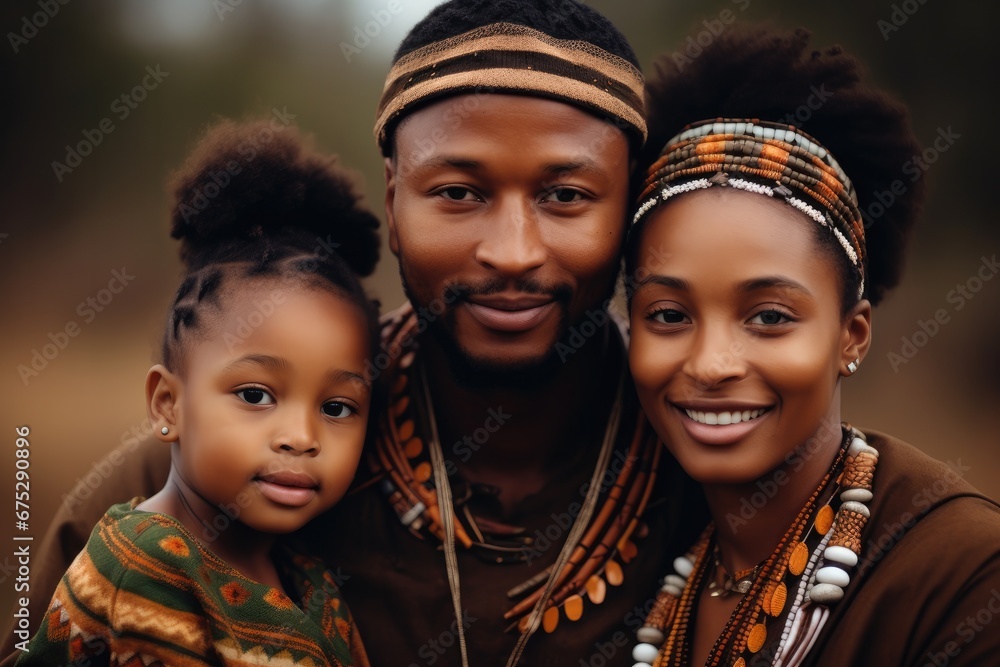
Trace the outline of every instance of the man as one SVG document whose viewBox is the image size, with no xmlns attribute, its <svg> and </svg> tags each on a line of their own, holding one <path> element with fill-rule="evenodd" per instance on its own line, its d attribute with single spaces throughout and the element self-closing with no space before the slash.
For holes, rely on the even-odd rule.
<svg viewBox="0 0 1000 667">
<path fill-rule="evenodd" d="M 623 340 L 606 309 L 618 272 L 626 227 L 631 157 L 644 139 L 641 78 L 633 51 L 617 30 L 598 13 L 572 0 L 452 1 L 437 8 L 412 30 L 397 52 L 379 107 L 376 134 L 386 160 L 386 211 L 392 251 L 399 257 L 403 284 L 412 306 L 387 316 L 383 344 L 370 373 L 391 388 L 389 405 L 355 492 L 302 536 L 338 569 L 343 590 L 375 665 L 632 665 L 631 646 L 665 563 L 694 539 L 689 527 L 705 525 L 699 509 L 680 513 L 681 485 L 642 422 L 625 372 Z M 63 509 L 48 539 L 44 571 L 36 572 L 32 619 L 39 619 L 55 583 L 106 506 L 127 497 L 149 494 L 167 468 L 165 451 L 143 448 L 82 506 Z"/>
</svg>

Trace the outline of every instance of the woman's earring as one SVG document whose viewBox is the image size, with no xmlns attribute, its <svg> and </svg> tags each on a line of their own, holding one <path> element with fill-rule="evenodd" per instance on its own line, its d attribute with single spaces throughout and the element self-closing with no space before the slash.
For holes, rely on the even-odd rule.
<svg viewBox="0 0 1000 667">
<path fill-rule="evenodd" d="M 849 363 L 847 366 L 849 373 L 853 375 L 858 369 L 860 363 L 860 359 L 858 358 L 854 361 Z"/>
<path fill-rule="evenodd" d="M 161 432 L 163 435 L 167 435 L 169 431 L 169 427 L 165 426 L 161 428 Z"/>
</svg>

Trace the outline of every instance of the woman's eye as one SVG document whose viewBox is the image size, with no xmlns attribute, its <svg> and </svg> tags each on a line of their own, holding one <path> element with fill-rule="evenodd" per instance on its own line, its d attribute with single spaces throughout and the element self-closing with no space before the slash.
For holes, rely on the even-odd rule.
<svg viewBox="0 0 1000 667">
<path fill-rule="evenodd" d="M 274 398 L 265 390 L 258 388 L 247 388 L 234 393 L 245 402 L 252 405 L 267 405 L 274 404 Z"/>
<path fill-rule="evenodd" d="M 679 311 L 672 309 L 665 309 L 656 312 L 650 315 L 650 319 L 657 322 L 665 324 L 679 324 L 684 322 L 685 318 L 684 314 Z"/>
<path fill-rule="evenodd" d="M 472 191 L 467 188 L 458 186 L 453 186 L 442 189 L 438 193 L 439 195 L 446 199 L 454 201 L 478 201 L 478 197 Z"/>
<path fill-rule="evenodd" d="M 781 324 L 789 320 L 787 315 L 780 311 L 771 309 L 762 311 L 750 319 L 750 323 L 755 324 L 770 326 Z"/>
<path fill-rule="evenodd" d="M 561 203 L 575 203 L 584 199 L 584 194 L 575 189 L 569 188 L 556 188 L 544 194 L 543 201 Z"/>
<path fill-rule="evenodd" d="M 336 419 L 344 419 L 355 413 L 354 409 L 344 403 L 333 401 L 323 405 L 322 410 L 326 416 Z"/>
</svg>

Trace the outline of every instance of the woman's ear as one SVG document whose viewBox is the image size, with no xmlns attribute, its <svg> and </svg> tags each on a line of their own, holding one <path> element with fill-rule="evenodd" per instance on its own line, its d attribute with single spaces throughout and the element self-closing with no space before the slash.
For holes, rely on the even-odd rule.
<svg viewBox="0 0 1000 667">
<path fill-rule="evenodd" d="M 156 438 L 165 443 L 178 442 L 180 429 L 180 413 L 179 404 L 181 385 L 180 378 L 160 364 L 156 364 L 147 373 L 145 384 L 147 415 Z"/>
<path fill-rule="evenodd" d="M 862 299 L 845 315 L 842 336 L 840 374 L 845 377 L 852 375 L 856 372 L 869 351 L 871 343 L 872 321 L 872 305 L 867 299 Z"/>
</svg>

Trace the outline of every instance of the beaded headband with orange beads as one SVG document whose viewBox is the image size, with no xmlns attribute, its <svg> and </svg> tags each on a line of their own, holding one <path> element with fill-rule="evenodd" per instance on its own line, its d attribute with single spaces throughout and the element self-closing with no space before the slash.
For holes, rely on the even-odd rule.
<svg viewBox="0 0 1000 667">
<path fill-rule="evenodd" d="M 725 119 L 719 118 L 691 124 L 667 143 L 658 160 L 650 166 L 632 225 L 638 224 L 651 210 L 679 194 L 715 186 L 726 186 L 783 200 L 831 232 L 859 274 L 858 300 L 863 297 L 865 282 L 865 242 L 863 221 L 854 188 L 844 171 L 830 153 L 813 138 L 794 126 L 754 119 Z"/>
</svg>

